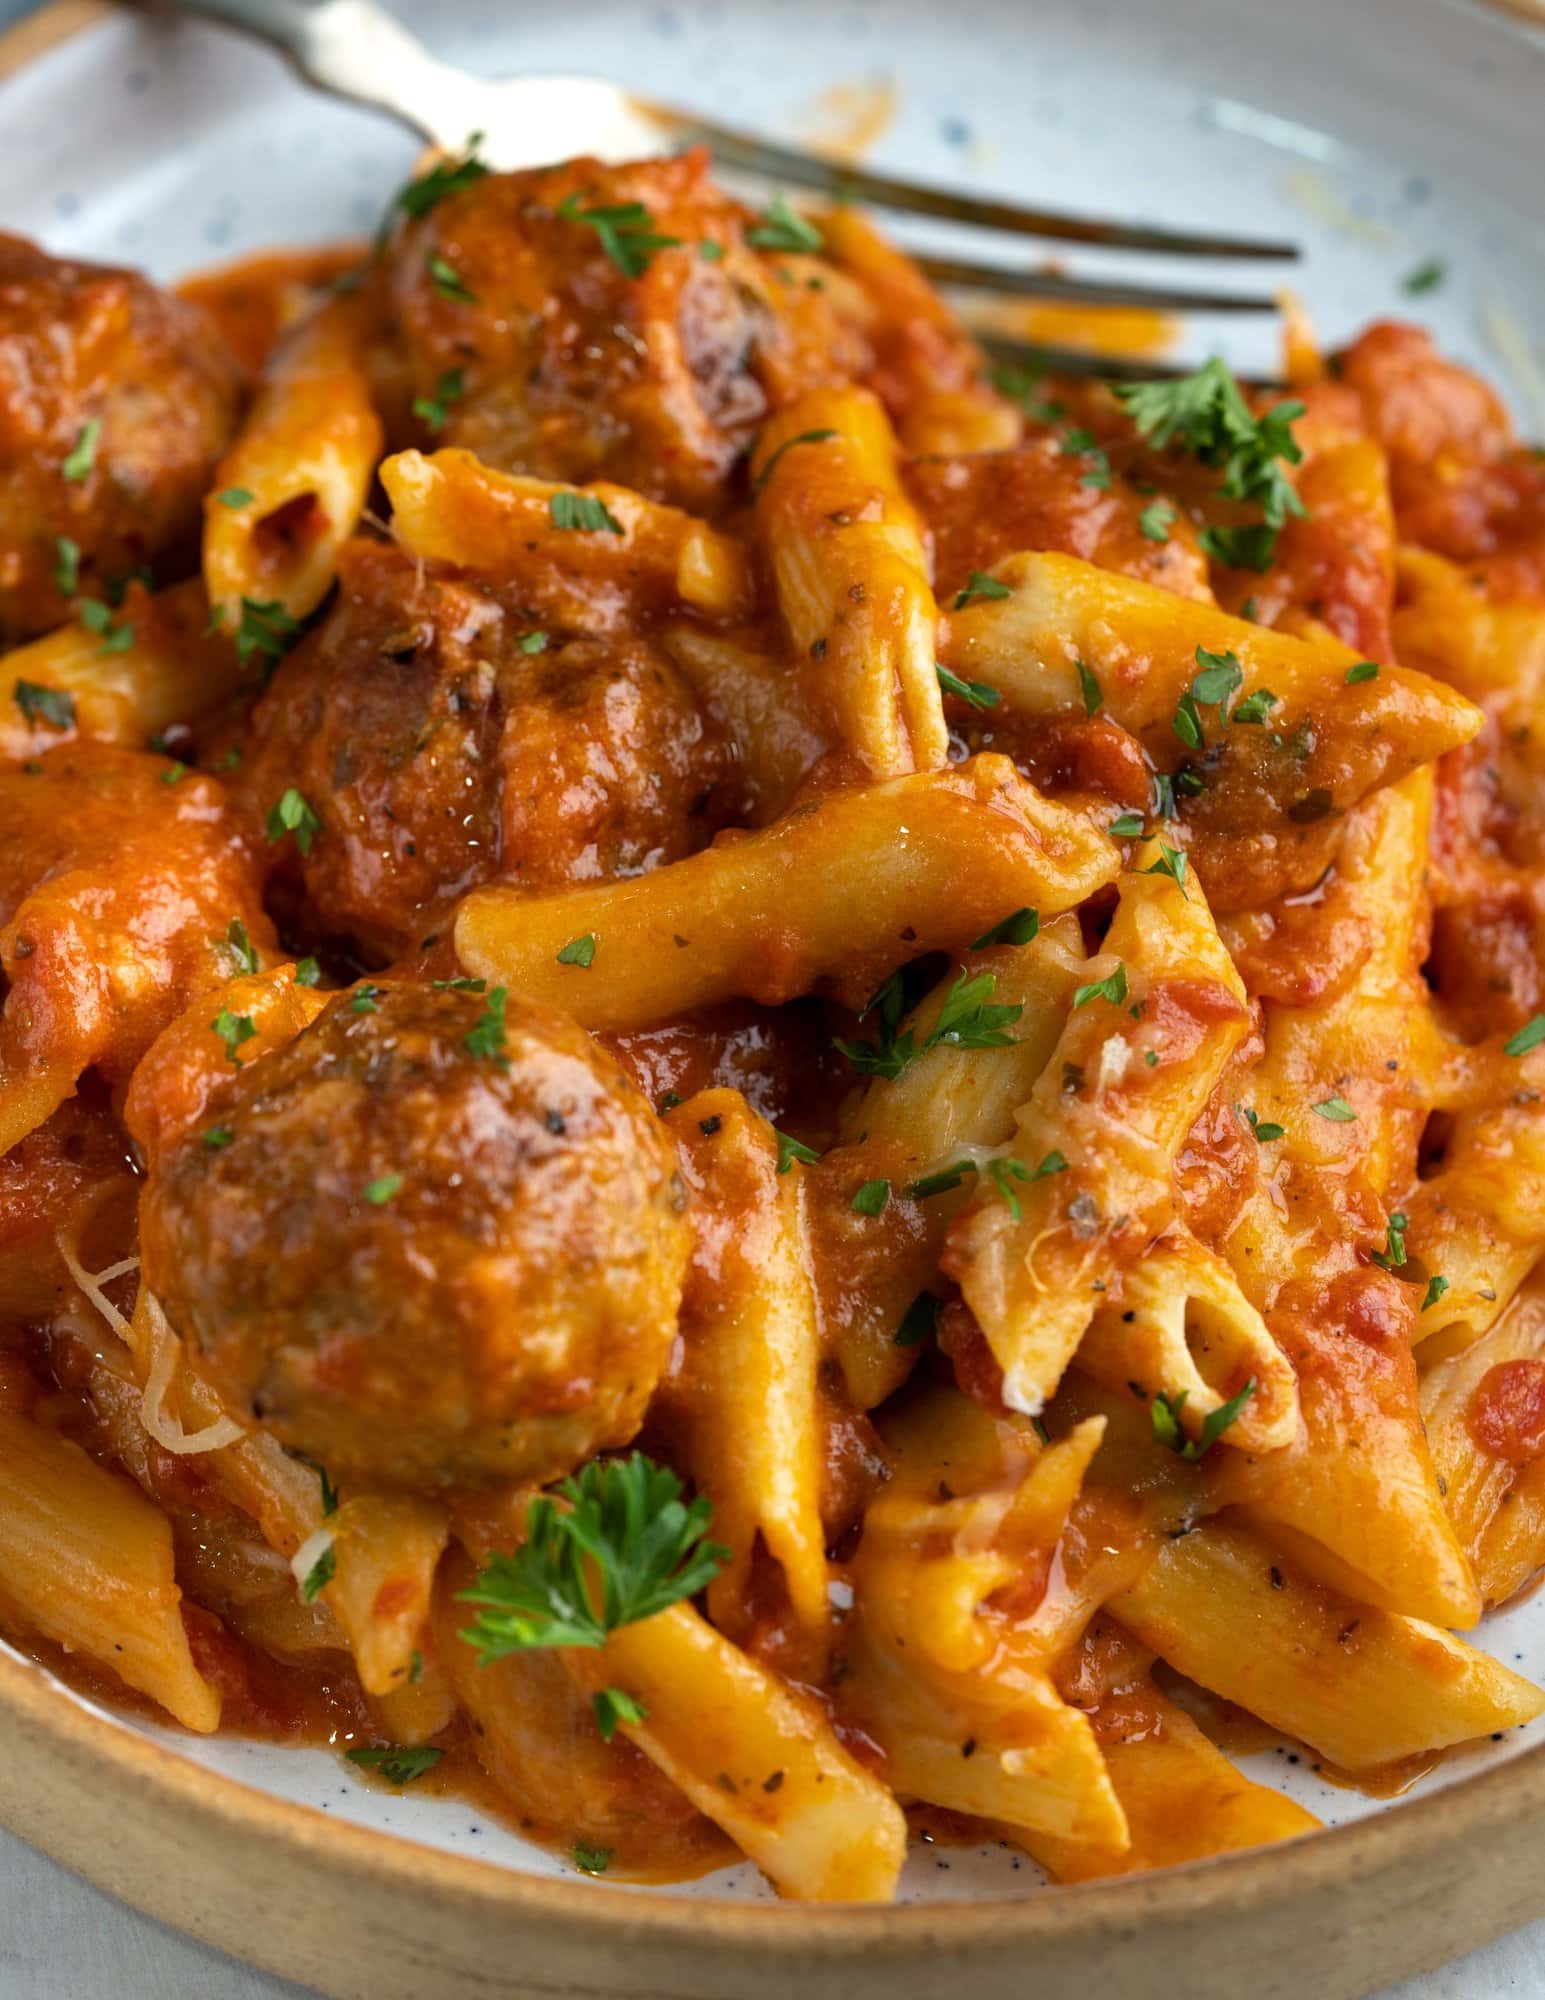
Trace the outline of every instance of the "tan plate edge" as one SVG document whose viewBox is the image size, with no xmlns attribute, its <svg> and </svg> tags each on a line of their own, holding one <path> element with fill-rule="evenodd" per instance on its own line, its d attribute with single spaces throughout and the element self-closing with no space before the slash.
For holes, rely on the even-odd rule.
<svg viewBox="0 0 1545 2000">
<path fill-rule="evenodd" d="M 1029 1982 L 1039 2000 L 1149 2000 L 1156 1987 L 1182 1986 L 1190 2000 L 1346 2000 L 1475 1948 L 1545 1910 L 1545 1746 L 1396 1810 L 1280 1848 L 1245 1853 L 1196 1868 L 1005 1901 L 869 1909 L 684 1901 L 529 1876 L 332 1819 L 218 1776 L 77 1705 L 41 1673 L 0 1655 L 0 1822 L 121 1899 L 214 1945 L 345 2000 L 600 2000 L 789 2000 L 956 2000 L 967 1977 L 975 2000 L 1021 2000 Z M 0 35 L 0 79 L 119 11 L 107 0 L 57 0 Z M 1545 24 L 1545 0 L 1489 0 L 1494 7 Z"/>
<path fill-rule="evenodd" d="M 1295 1843 L 1166 1874 L 1074 1888 L 1014 1901 L 869 1909 L 686 1901 L 537 1878 L 346 1823 L 215 1775 L 70 1701 L 43 1673 L 0 1656 L 0 1712 L 7 1724 L 0 1766 L 0 1821 L 124 1900 L 211 1943 L 345 2000 L 462 2000 L 497 1993 L 510 2000 L 626 1995 L 637 2000 L 887 2000 L 954 2000 L 968 1972 L 975 2000 L 1021 2000 L 1032 1967 L 1037 2000 L 1084 1999 L 1096 1969 L 1101 2000 L 1150 2000 L 1159 1968 L 1183 1966 L 1190 2000 L 1250 1994 L 1252 2000 L 1345 2000 L 1466 1951 L 1537 1915 L 1545 1901 L 1537 1858 L 1545 1831 L 1545 1747 L 1400 1809 Z"/>
</svg>

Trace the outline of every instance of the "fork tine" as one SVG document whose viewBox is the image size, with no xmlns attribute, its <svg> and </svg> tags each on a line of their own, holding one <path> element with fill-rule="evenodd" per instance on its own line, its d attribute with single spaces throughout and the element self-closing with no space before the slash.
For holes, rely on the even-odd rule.
<svg viewBox="0 0 1545 2000">
<path fill-rule="evenodd" d="M 937 284 L 1019 297 L 1094 306 L 1127 307 L 1179 312 L 1277 312 L 1280 303 L 1274 296 L 1225 292 L 1194 292 L 1184 288 L 1086 280 L 1055 272 L 1018 269 L 922 254 L 912 260 Z"/>
<path fill-rule="evenodd" d="M 1025 366 L 1046 375 L 1125 381 L 1184 378 L 1194 372 L 1194 367 L 1149 357 L 1100 353 L 1089 350 L 1019 340 L 973 329 L 978 345 L 996 363 Z M 1271 375 L 1250 375 L 1248 385 L 1277 390 L 1286 386 L 1282 377 Z"/>
<path fill-rule="evenodd" d="M 989 198 L 968 196 L 828 160 L 653 103 L 640 103 L 640 108 L 668 128 L 677 142 L 707 144 L 721 164 L 838 198 L 1021 234 L 1089 244 L 1193 256 L 1292 259 L 1300 255 L 1297 246 L 1283 242 L 1203 235 L 1058 214 Z"/>
</svg>

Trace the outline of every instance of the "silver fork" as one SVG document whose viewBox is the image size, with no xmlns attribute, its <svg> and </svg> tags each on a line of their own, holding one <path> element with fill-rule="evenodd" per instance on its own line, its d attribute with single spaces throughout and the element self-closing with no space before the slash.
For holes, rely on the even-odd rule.
<svg viewBox="0 0 1545 2000">
<path fill-rule="evenodd" d="M 1288 260 L 1300 255 L 1295 244 L 1181 232 L 1046 211 L 896 178 L 775 143 L 644 97 L 596 76 L 548 75 L 489 81 L 440 61 L 392 15 L 369 0 L 163 0 L 172 10 L 206 16 L 244 31 L 280 50 L 308 82 L 336 96 L 382 110 L 445 152 L 464 153 L 477 134 L 479 155 L 497 169 L 543 166 L 581 151 L 614 162 L 699 143 L 708 146 L 720 167 L 817 194 L 1020 237 L 1183 257 Z M 982 262 L 924 253 L 916 259 L 931 279 L 955 291 L 1083 305 L 1139 307 L 1161 312 L 1270 313 L 1279 309 L 1274 295 L 1088 279 L 1034 266 Z M 998 360 L 1023 360 L 1066 374 L 1153 376 L 1186 372 L 1153 360 L 1029 343 L 989 333 L 984 343 Z"/>
</svg>

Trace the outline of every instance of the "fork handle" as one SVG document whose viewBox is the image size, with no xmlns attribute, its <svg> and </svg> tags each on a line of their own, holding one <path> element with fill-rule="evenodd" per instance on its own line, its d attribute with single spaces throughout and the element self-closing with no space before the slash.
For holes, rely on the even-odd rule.
<svg viewBox="0 0 1545 2000">
<path fill-rule="evenodd" d="M 486 89 L 479 80 L 440 62 L 392 15 L 371 0 L 177 0 L 165 0 L 171 11 L 207 17 L 263 40 L 287 58 L 306 81 L 335 96 L 385 111 L 417 134 L 449 149 L 462 149 L 482 123 Z"/>
</svg>

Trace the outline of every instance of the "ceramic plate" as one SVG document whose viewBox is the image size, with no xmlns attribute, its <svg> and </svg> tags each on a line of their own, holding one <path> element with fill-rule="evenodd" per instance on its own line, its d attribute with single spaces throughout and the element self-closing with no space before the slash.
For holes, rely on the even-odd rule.
<svg viewBox="0 0 1545 2000">
<path fill-rule="evenodd" d="M 1203 0 L 1154 7 L 1137 0 L 752 0 L 567 0 L 563 7 L 512 8 L 503 0 L 400 0 L 397 9 L 442 54 L 484 71 L 587 69 L 777 134 L 861 149 L 868 160 L 921 176 L 1065 207 L 1212 230 L 1298 238 L 1309 254 L 1292 282 L 1326 342 L 1384 315 L 1416 316 L 1505 388 L 1526 431 L 1545 435 L 1545 33 L 1460 0 L 1297 0 L 1292 8 Z M 311 95 L 270 54 L 214 28 L 113 15 L 36 57 L 0 88 L 7 161 L 0 222 L 61 252 L 139 264 L 164 280 L 259 247 L 367 234 L 412 163 L 415 142 L 389 123 Z M 204 1770 L 340 1820 L 542 1878 L 570 1872 L 479 1812 L 446 1801 L 366 1790 L 334 1756 L 224 1739 L 206 1741 L 102 1716 L 102 1728 L 135 1732 Z M 916 1848 L 902 1894 L 918 1904 L 1024 1898 L 1040 1886 L 1033 1863 L 1006 1850 Z M 1285 1746 L 1243 1760 L 1251 1774 L 1292 1794 L 1333 1827 L 1388 1807 L 1326 1784 L 1308 1759 Z M 772 1900 L 749 1864 L 667 1892 L 586 1884 L 591 1909 L 674 1898 Z M 1489 1620 L 1478 1639 L 1531 1677 L 1545 1678 L 1545 1598 Z M 1196 358 L 1220 346 L 1237 365 L 1270 365 L 1264 336 L 1196 323 L 1176 351 Z M 1420 1789 L 1447 1786 L 1526 1749 L 1545 1723 L 1445 1763 Z M 1408 297 L 1404 281 L 1434 259 L 1447 274 L 1439 287 Z"/>
</svg>

